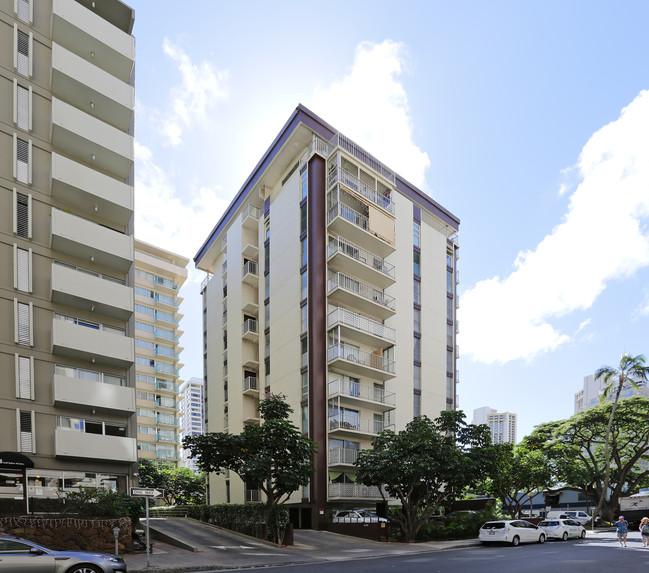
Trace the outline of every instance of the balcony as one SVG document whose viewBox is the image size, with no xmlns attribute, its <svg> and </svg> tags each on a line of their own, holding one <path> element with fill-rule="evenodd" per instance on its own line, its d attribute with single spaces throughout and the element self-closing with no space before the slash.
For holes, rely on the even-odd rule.
<svg viewBox="0 0 649 573">
<path fill-rule="evenodd" d="M 128 82 L 132 73 L 135 56 L 135 39 L 123 30 L 128 28 L 128 24 L 121 24 L 121 29 L 106 19 L 96 14 L 74 0 L 53 0 L 52 29 L 52 40 L 123 81 Z M 133 17 L 127 12 L 123 17 L 128 19 Z M 112 8 L 116 7 L 118 3 L 112 2 Z M 115 24 L 119 22 L 114 20 Z"/>
<path fill-rule="evenodd" d="M 365 315 L 369 315 L 382 321 L 394 315 L 396 311 L 395 299 L 382 291 L 343 273 L 330 273 L 328 281 L 328 295 L 330 302 L 334 302 L 346 307 L 353 308 Z"/>
<path fill-rule="evenodd" d="M 340 167 L 337 167 L 328 173 L 327 189 L 339 182 L 351 191 L 358 194 L 393 215 L 395 214 L 395 205 L 391 198 L 391 194 L 389 190 L 385 192 L 378 190 L 373 186 L 360 179 L 351 173 Z"/>
<path fill-rule="evenodd" d="M 243 395 L 259 396 L 259 391 L 258 380 L 256 377 L 248 376 L 243 381 Z"/>
<path fill-rule="evenodd" d="M 52 64 L 51 85 L 53 95 L 122 131 L 128 131 L 134 112 L 135 96 L 133 87 L 61 46 L 53 42 L 52 47 Z"/>
<path fill-rule="evenodd" d="M 395 266 L 387 263 L 384 259 L 341 237 L 337 237 L 328 244 L 328 257 L 329 267 L 334 270 L 353 275 L 378 287 L 385 288 L 395 283 Z"/>
<path fill-rule="evenodd" d="M 165 307 L 173 312 L 175 312 L 178 308 L 178 301 L 175 297 L 159 293 L 155 293 L 154 298 L 155 304 L 159 306 Z"/>
<path fill-rule="evenodd" d="M 341 413 L 329 417 L 329 432 L 332 433 L 357 437 L 361 434 L 372 436 L 376 435 L 388 427 L 383 421 L 364 418 Z"/>
<path fill-rule="evenodd" d="M 171 296 L 176 296 L 178 289 L 178 285 L 177 281 L 156 275 L 154 283 L 155 288 L 162 291 L 167 294 Z"/>
<path fill-rule="evenodd" d="M 129 287 L 103 278 L 97 273 L 91 274 L 90 271 L 81 270 L 54 262 L 52 262 L 51 297 L 52 302 L 80 309 L 93 311 L 99 314 L 116 318 L 125 321 L 129 319 L 133 312 L 133 290 Z"/>
<path fill-rule="evenodd" d="M 77 216 L 52 208 L 51 219 L 51 248 L 56 251 L 70 255 L 76 258 L 94 262 L 99 265 L 115 269 L 125 273 L 133 263 L 133 237 L 118 232 Z"/>
<path fill-rule="evenodd" d="M 157 397 L 155 403 L 156 408 L 162 408 L 177 411 L 178 409 L 175 398 L 169 397 Z"/>
<path fill-rule="evenodd" d="M 343 343 L 336 345 L 329 346 L 328 353 L 328 362 L 329 366 L 359 376 L 364 376 L 383 381 L 395 377 L 395 362 L 383 357 L 381 348 L 374 353 L 361 350 L 356 346 Z"/>
<path fill-rule="evenodd" d="M 337 448 L 331 448 L 329 451 L 329 466 L 353 466 L 358 456 L 359 450 L 355 449 Z"/>
<path fill-rule="evenodd" d="M 134 343 L 132 338 L 92 327 L 88 327 L 65 320 L 54 318 L 52 325 L 52 353 L 61 356 L 67 356 L 83 361 L 109 365 L 127 369 L 134 363 Z"/>
<path fill-rule="evenodd" d="M 258 230 L 258 223 L 261 211 L 255 206 L 251 204 L 247 204 L 244 208 L 241 216 L 242 226 L 249 229 L 254 230 Z"/>
<path fill-rule="evenodd" d="M 258 286 L 258 277 L 257 264 L 255 261 L 249 260 L 244 265 L 242 271 L 242 282 L 253 286 Z"/>
<path fill-rule="evenodd" d="M 173 331 L 168 329 L 162 328 L 154 328 L 154 338 L 157 340 L 161 340 L 165 341 L 169 343 L 176 344 L 178 343 L 179 339 L 178 335 Z"/>
<path fill-rule="evenodd" d="M 392 328 L 386 326 L 382 323 L 369 318 L 341 307 L 338 307 L 328 314 L 328 329 L 340 325 L 340 332 L 341 336 L 355 341 L 367 346 L 372 346 L 376 348 L 386 348 L 394 345 L 396 338 L 396 331 Z"/>
<path fill-rule="evenodd" d="M 154 314 L 154 318 L 156 325 L 163 326 L 176 326 L 178 323 L 178 318 L 174 314 L 162 311 L 156 310 Z"/>
<path fill-rule="evenodd" d="M 132 216 L 134 207 L 134 194 L 133 187 L 121 182 L 98 171 L 56 153 L 52 153 L 51 169 L 52 173 L 51 191 L 52 197 L 67 204 L 72 205 L 86 213 L 95 213 L 108 220 L 125 227 L 129 222 Z"/>
<path fill-rule="evenodd" d="M 137 462 L 137 452 L 136 439 L 124 437 L 86 433 L 67 429 L 55 429 L 54 437 L 55 445 L 55 457 L 86 458 L 95 460 L 125 462 L 132 463 Z"/>
<path fill-rule="evenodd" d="M 387 215 L 380 213 L 378 209 L 369 209 L 360 204 L 355 207 L 335 199 L 330 205 L 327 219 L 329 231 L 337 235 L 345 237 L 354 243 L 381 257 L 386 257 L 395 250 L 394 241 L 394 220 Z"/>
<path fill-rule="evenodd" d="M 156 442 L 178 443 L 178 439 L 176 434 L 172 432 L 159 431 L 156 435 Z M 175 458 L 175 454 L 170 457 Z"/>
<path fill-rule="evenodd" d="M 383 412 L 394 409 L 396 405 L 396 394 L 382 389 L 350 380 L 339 378 L 328 382 L 328 398 L 340 398 L 343 405 L 357 405 L 362 404 L 374 410 Z"/>
<path fill-rule="evenodd" d="M 156 374 L 161 374 L 174 377 L 179 377 L 179 370 L 169 363 L 161 362 L 156 361 L 154 370 Z"/>
<path fill-rule="evenodd" d="M 161 345 L 156 345 L 155 352 L 155 356 L 161 356 L 174 359 L 179 359 L 179 352 L 170 347 L 168 347 Z"/>
<path fill-rule="evenodd" d="M 177 427 L 179 423 L 174 414 L 169 414 L 161 413 L 156 416 L 156 425 L 163 425 Z"/>
<path fill-rule="evenodd" d="M 58 407 L 65 407 L 89 411 L 94 410 L 116 414 L 134 413 L 136 411 L 135 404 L 135 390 L 132 388 L 106 383 L 72 377 L 54 373 L 53 380 L 53 395 L 54 405 Z"/>
<path fill-rule="evenodd" d="M 175 393 L 179 392 L 179 385 L 169 381 L 163 380 L 156 380 L 155 387 L 156 391 L 161 391 Z"/>
<path fill-rule="evenodd" d="M 117 177 L 124 179 L 128 177 L 134 162 L 134 145 L 132 136 L 54 97 L 52 97 L 52 114 L 51 137 L 53 147 L 66 153 Z"/>
<path fill-rule="evenodd" d="M 250 319 L 245 320 L 242 326 L 242 339 L 252 341 L 254 342 L 258 340 L 259 336 L 257 328 L 257 320 L 249 318 Z"/>
<path fill-rule="evenodd" d="M 257 316 L 259 311 L 258 296 L 258 290 L 250 285 L 242 284 L 241 287 L 241 296 L 242 312 L 245 314 Z"/>
<path fill-rule="evenodd" d="M 377 486 L 365 486 L 361 484 L 351 483 L 335 483 L 328 485 L 328 499 L 330 500 L 350 499 L 355 500 L 382 500 L 381 492 Z M 386 491 L 385 498 L 389 497 Z"/>
</svg>

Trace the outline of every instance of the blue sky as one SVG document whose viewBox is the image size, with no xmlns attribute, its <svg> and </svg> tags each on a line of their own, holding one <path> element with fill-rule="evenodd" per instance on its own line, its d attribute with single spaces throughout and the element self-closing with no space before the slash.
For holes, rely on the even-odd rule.
<svg viewBox="0 0 649 573">
<path fill-rule="evenodd" d="M 136 237 L 192 258 L 240 186 L 298 103 L 305 105 L 425 191 L 460 218 L 460 406 L 470 417 L 473 409 L 486 406 L 519 414 L 519 439 L 541 422 L 572 416 L 574 396 L 586 375 L 604 364 L 616 364 L 622 352 L 649 355 L 649 92 L 647 67 L 649 3 L 642 1 L 465 1 L 229 2 L 198 0 L 190 4 L 167 0 L 130 0 L 136 11 Z M 202 375 L 199 283 L 203 274 L 193 270 L 183 292 L 183 379 Z"/>
</svg>

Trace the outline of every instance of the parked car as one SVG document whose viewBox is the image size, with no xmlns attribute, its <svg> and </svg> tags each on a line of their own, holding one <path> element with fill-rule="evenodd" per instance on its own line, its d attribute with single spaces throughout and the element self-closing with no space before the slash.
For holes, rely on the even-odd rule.
<svg viewBox="0 0 649 573">
<path fill-rule="evenodd" d="M 332 520 L 333 523 L 374 523 L 387 522 L 386 518 L 379 517 L 375 514 L 367 510 L 343 510 L 336 513 Z"/>
<path fill-rule="evenodd" d="M 498 542 L 503 543 L 510 543 L 514 546 L 518 546 L 520 543 L 529 542 L 544 543 L 546 539 L 545 533 L 532 523 L 522 520 L 504 520 L 500 521 L 491 521 L 484 524 L 480 529 L 478 538 L 485 545 Z"/>
<path fill-rule="evenodd" d="M 582 524 L 573 519 L 547 519 L 542 521 L 538 525 L 538 527 L 545 532 L 547 539 L 559 539 L 566 541 L 570 538 L 585 538 L 586 534 L 586 531 Z"/>
<path fill-rule="evenodd" d="M 546 519 L 572 519 L 578 522 L 583 525 L 588 523 L 592 520 L 592 516 L 583 511 L 567 510 L 552 510 L 546 514 Z"/>
<path fill-rule="evenodd" d="M 61 551 L 53 550 L 26 540 L 4 535 L 0 539 L 0 572 L 7 573 L 32 573 L 39 571 L 50 573 L 127 573 L 127 566 L 121 557 L 113 555 L 79 551 Z"/>
</svg>

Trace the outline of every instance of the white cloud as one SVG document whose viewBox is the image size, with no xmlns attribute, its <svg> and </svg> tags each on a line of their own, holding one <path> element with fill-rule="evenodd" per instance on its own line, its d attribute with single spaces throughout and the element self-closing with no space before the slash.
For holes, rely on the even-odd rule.
<svg viewBox="0 0 649 573">
<path fill-rule="evenodd" d="M 462 295 L 460 313 L 462 351 L 473 359 L 486 363 L 503 363 L 517 359 L 531 360 L 541 353 L 551 351 L 571 339 L 550 323 L 552 319 L 591 307 L 609 281 L 630 276 L 637 270 L 649 265 L 649 140 L 649 91 L 643 91 L 621 113 L 619 118 L 596 132 L 584 146 L 577 165 L 580 182 L 570 198 L 569 208 L 562 222 L 547 235 L 533 251 L 521 252 L 515 261 L 513 272 L 503 279 L 496 277 L 479 282 Z"/>
<path fill-rule="evenodd" d="M 137 165 L 135 187 L 135 234 L 136 238 L 190 258 L 196 253 L 226 208 L 229 202 L 218 197 L 217 189 L 202 187 L 193 196 L 186 190 L 183 198 L 179 197 L 173 184 L 164 170 L 156 164 L 151 149 L 135 142 L 135 156 Z M 194 266 L 190 262 L 189 269 Z"/>
<path fill-rule="evenodd" d="M 207 128 L 210 124 L 210 116 L 209 112 L 216 102 L 229 98 L 228 85 L 229 74 L 227 70 L 223 71 L 219 70 L 210 62 L 204 61 L 199 64 L 194 64 L 189 57 L 180 47 L 175 45 L 166 38 L 163 43 L 163 52 L 176 63 L 182 77 L 182 83 L 172 88 L 170 94 L 170 110 L 157 118 L 158 129 L 165 138 L 167 143 L 175 147 L 181 144 L 183 133 L 188 129 L 199 127 Z"/>
<path fill-rule="evenodd" d="M 399 79 L 405 68 L 404 44 L 386 40 L 379 44 L 364 42 L 357 47 L 352 67 L 342 80 L 334 82 L 325 89 L 315 89 L 313 111 L 325 119 L 335 117 L 335 127 L 378 158 L 389 158 L 389 167 L 414 184 L 423 188 L 425 184 L 425 172 L 430 164 L 429 156 L 413 142 L 413 126 L 405 90 Z"/>
</svg>

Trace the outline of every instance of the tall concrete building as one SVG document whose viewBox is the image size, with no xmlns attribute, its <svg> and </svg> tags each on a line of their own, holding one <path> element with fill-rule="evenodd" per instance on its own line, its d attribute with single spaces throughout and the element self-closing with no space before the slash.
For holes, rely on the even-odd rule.
<svg viewBox="0 0 649 573">
<path fill-rule="evenodd" d="M 594 374 L 591 375 L 585 376 L 582 389 L 575 393 L 574 409 L 574 413 L 587 409 L 600 403 L 604 388 L 604 379 L 596 380 Z M 640 395 L 645 397 L 649 397 L 649 390 L 645 381 L 639 381 L 635 387 L 628 381 L 623 387 L 620 397 L 621 399 L 630 397 L 636 395 Z M 607 399 L 613 401 L 614 395 L 612 392 Z"/>
<path fill-rule="evenodd" d="M 354 462 L 359 450 L 370 447 L 371 441 L 383 428 L 401 429 L 414 417 L 424 413 L 432 417 L 456 405 L 456 278 L 458 218 L 306 108 L 299 105 L 270 146 L 195 257 L 196 266 L 209 274 L 203 284 L 207 431 L 241 432 L 245 424 L 260 424 L 258 404 L 266 392 L 284 395 L 293 407 L 293 422 L 320 445 L 311 482 L 290 498 L 292 521 L 300 527 L 321 527 L 332 509 L 371 505 L 381 499 L 379 490 L 356 483 Z M 211 503 L 254 501 L 261 495 L 231 473 L 227 476 L 210 476 Z"/>
<path fill-rule="evenodd" d="M 178 468 L 180 458 L 179 437 L 179 378 L 181 369 L 179 340 L 182 333 L 178 326 L 183 315 L 178 311 L 183 298 L 178 296 L 178 291 L 187 278 L 187 266 L 189 259 L 138 240 L 135 240 L 135 273 L 134 281 L 135 311 L 135 349 L 138 458 L 143 459 L 154 459 L 172 463 Z"/>
<path fill-rule="evenodd" d="M 492 443 L 496 444 L 507 443 L 516 444 L 517 440 L 516 434 L 517 428 L 517 418 L 516 414 L 507 412 L 501 414 L 496 410 L 487 406 L 474 410 L 472 423 L 478 425 L 484 424 L 490 428 Z"/>
<path fill-rule="evenodd" d="M 204 417 L 204 384 L 202 378 L 194 377 L 182 383 L 179 394 L 180 404 L 181 425 L 180 427 L 181 439 L 187 436 L 200 435 L 204 434 L 205 430 Z M 188 457 L 190 450 L 182 450 L 181 455 L 181 465 L 188 467 L 196 471 L 197 469 L 196 461 Z"/>
<path fill-rule="evenodd" d="M 57 490 L 73 491 L 83 486 L 126 490 L 137 459 L 135 428 L 135 388 L 133 326 L 133 162 L 134 63 L 133 10 L 118 0 L 0 0 L 0 287 L 0 371 L 5 382 L 0 389 L 0 513 L 16 512 L 48 510 L 58 498 Z"/>
</svg>

